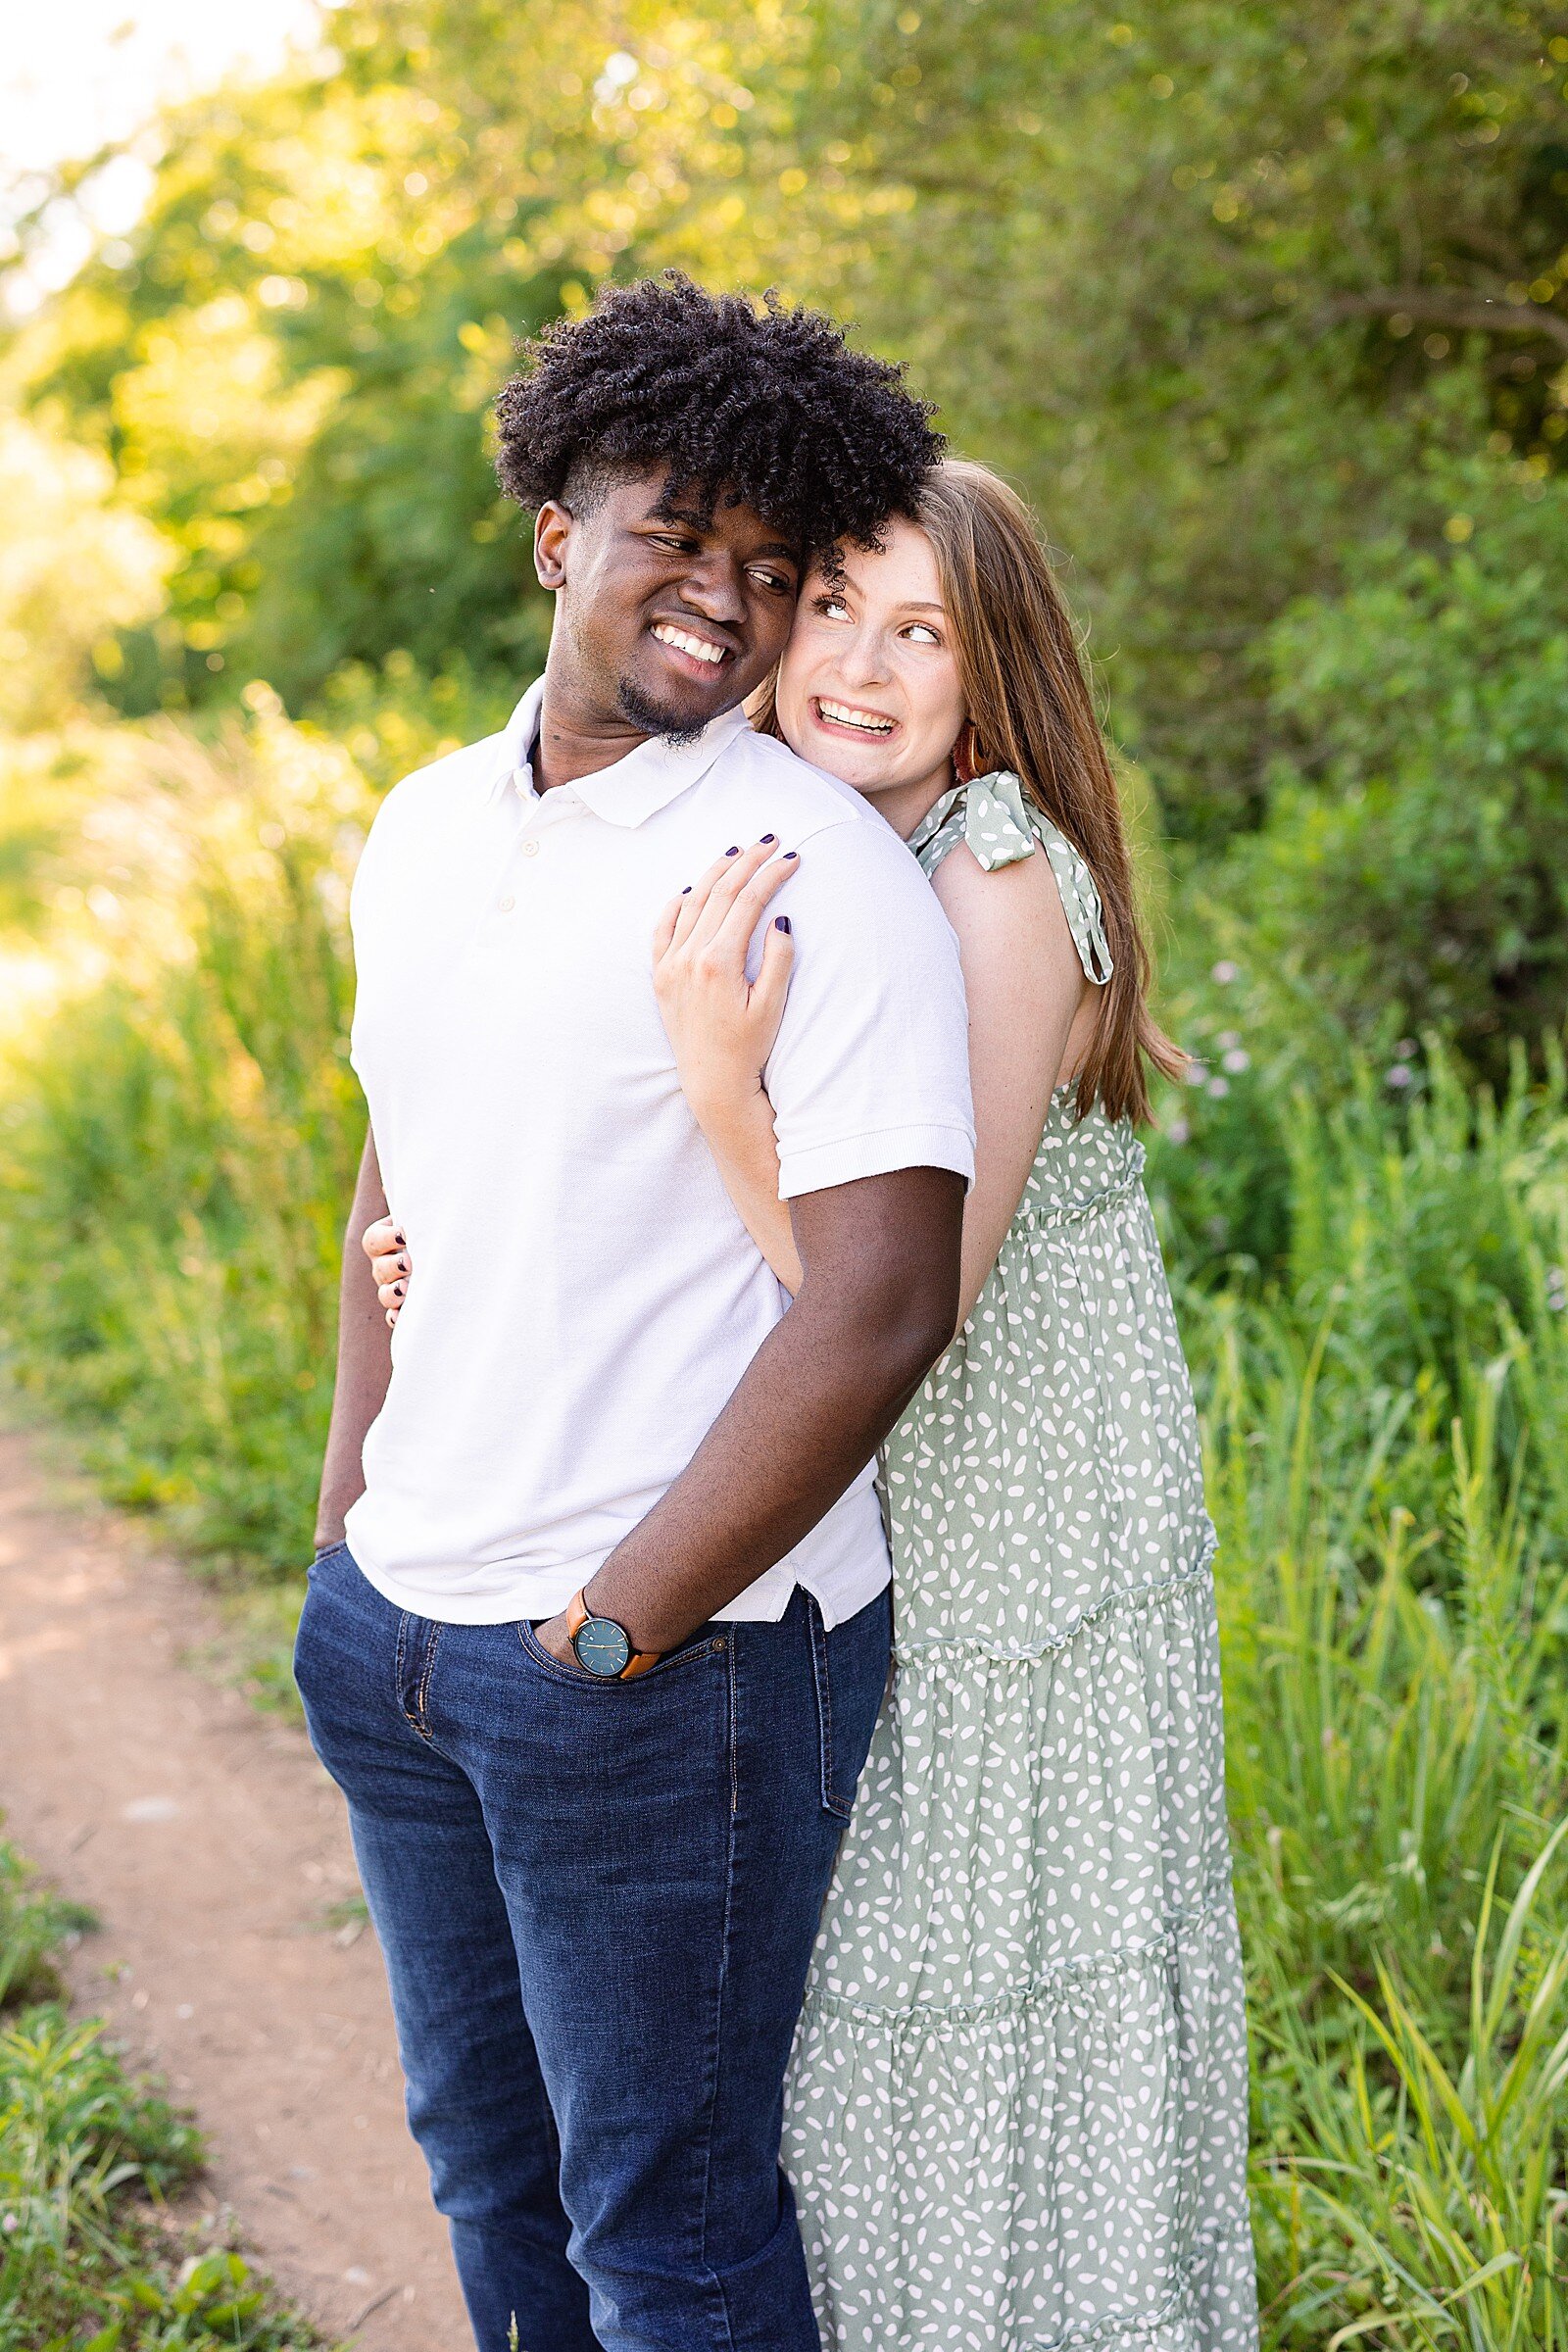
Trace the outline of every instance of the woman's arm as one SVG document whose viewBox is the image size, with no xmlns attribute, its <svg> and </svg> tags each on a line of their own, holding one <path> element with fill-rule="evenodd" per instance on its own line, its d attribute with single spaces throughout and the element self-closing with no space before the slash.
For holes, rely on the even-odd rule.
<svg viewBox="0 0 1568 2352">
<path fill-rule="evenodd" d="M 1049 859 L 1043 853 L 988 873 L 962 845 L 940 865 L 933 885 L 957 936 L 968 1003 L 971 1072 L 977 1135 L 976 1180 L 964 1204 L 959 1325 L 962 1329 L 988 1280 L 1034 1165 L 1054 1088 L 1083 1059 L 1098 1011 L 1097 995 L 1083 972 Z M 788 1208 L 778 1198 L 778 1160 L 771 1110 L 760 1074 L 777 1029 L 788 979 L 788 956 L 781 953 L 748 992 L 744 954 L 766 898 L 785 876 L 762 844 L 715 865 L 685 900 L 666 910 L 656 945 L 656 983 L 685 1091 L 738 1212 L 784 1289 L 796 1292 L 803 1274 Z M 769 932 L 769 949 L 788 949 L 787 937 Z"/>
<path fill-rule="evenodd" d="M 779 1199 L 779 1162 L 771 1102 L 760 1083 L 726 1099 L 716 1099 L 694 1110 L 733 1204 L 782 1288 L 793 1297 L 801 1288 L 803 1269 L 788 1204 Z"/>
<path fill-rule="evenodd" d="M 1037 1158 L 1054 1090 L 1081 1061 L 1097 1018 L 1096 993 L 1084 975 L 1049 859 L 1043 852 L 988 873 L 962 844 L 940 864 L 932 885 L 957 936 L 968 1005 L 971 1077 L 976 1126 L 976 1178 L 964 1206 L 958 1329 L 967 1321 L 989 1277 Z"/>
</svg>

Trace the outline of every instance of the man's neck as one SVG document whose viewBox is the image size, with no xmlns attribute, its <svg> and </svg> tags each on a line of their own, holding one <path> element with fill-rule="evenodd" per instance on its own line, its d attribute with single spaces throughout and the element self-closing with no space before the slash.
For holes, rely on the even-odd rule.
<svg viewBox="0 0 1568 2352">
<path fill-rule="evenodd" d="M 539 712 L 537 741 L 531 758 L 534 788 L 540 793 L 617 763 L 649 737 L 622 716 L 583 710 L 573 695 L 561 690 L 548 671 Z"/>
</svg>

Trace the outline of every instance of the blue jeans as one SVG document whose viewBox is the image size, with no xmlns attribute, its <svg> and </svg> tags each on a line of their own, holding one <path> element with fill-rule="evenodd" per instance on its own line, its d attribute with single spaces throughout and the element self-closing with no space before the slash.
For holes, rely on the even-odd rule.
<svg viewBox="0 0 1568 2352">
<path fill-rule="evenodd" d="M 339 1545 L 314 1565 L 296 1651 L 296 1672 L 316 1751 L 347 1796 L 359 1868 L 388 1971 L 413 2128 L 446 2217 L 479 2352 L 508 2352 L 513 2317 L 524 2352 L 819 2352 L 793 2202 L 778 2163 L 783 2078 L 821 1905 L 886 1681 L 891 1622 L 887 1594 L 830 1634 L 803 1590 L 779 1623 L 712 1623 L 649 1674 L 627 1683 L 595 1680 L 549 1657 L 526 1624 L 435 1624 L 387 1603 Z"/>
</svg>

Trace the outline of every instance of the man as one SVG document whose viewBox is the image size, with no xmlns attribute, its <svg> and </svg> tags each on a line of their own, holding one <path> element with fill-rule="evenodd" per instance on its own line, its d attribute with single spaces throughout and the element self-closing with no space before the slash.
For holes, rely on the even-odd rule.
<svg viewBox="0 0 1568 2352">
<path fill-rule="evenodd" d="M 536 513 L 536 569 L 558 601 L 547 670 L 504 733 L 405 780 L 379 812 L 355 882 L 355 1057 L 372 1119 L 346 1243 L 338 1385 L 297 1669 L 317 1750 L 347 1795 L 363 1881 L 389 1970 L 413 2125 L 448 2220 L 479 2352 L 816 2352 L 803 2255 L 778 2153 L 784 2071 L 818 1912 L 887 1675 L 889 1566 L 869 1466 L 876 1446 L 955 1327 L 962 1192 L 973 1167 L 964 1009 L 954 940 L 913 860 L 864 802 L 749 728 L 738 706 L 779 659 L 807 564 L 909 505 L 938 441 L 895 375 L 809 313 L 752 309 L 677 280 L 623 289 L 546 338 L 500 405 L 502 484 Z M 649 941 L 658 908 L 726 850 L 771 830 L 800 859 L 778 902 L 793 913 L 799 959 L 767 1077 L 805 1280 L 788 1302 L 738 1219 L 682 1096 L 652 990 Z M 390 1207 L 419 1267 L 390 1349 L 359 1234 Z"/>
</svg>

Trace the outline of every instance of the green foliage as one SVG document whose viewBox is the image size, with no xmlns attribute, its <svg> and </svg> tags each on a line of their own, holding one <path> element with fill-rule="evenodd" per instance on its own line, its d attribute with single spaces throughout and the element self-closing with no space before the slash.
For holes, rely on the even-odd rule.
<svg viewBox="0 0 1568 2352">
<path fill-rule="evenodd" d="M 1553 1954 L 1568 1929 L 1568 1867 L 1560 1852 L 1530 1878 L 1568 1800 L 1568 1084 L 1554 1053 L 1533 1080 L 1522 1055 L 1500 1099 L 1475 1089 L 1437 1037 L 1403 1063 L 1399 1087 L 1264 958 L 1243 962 L 1240 951 L 1178 993 L 1181 1033 L 1204 1053 L 1203 1081 L 1174 1094 L 1151 1162 L 1198 1383 L 1220 1552 L 1233 1803 L 1254 2035 L 1255 2210 L 1274 2347 L 1308 2352 L 1375 2317 L 1387 2342 L 1544 2351 L 1551 2246 L 1561 2241 L 1565 2105 L 1550 2092 L 1568 2010 Z M 328 1389 L 338 1224 L 360 1128 L 341 1050 L 347 1011 L 341 888 L 370 800 L 342 755 L 260 699 L 248 731 L 203 752 L 157 735 L 145 753 L 170 841 L 186 845 L 172 955 L 167 865 L 155 842 L 147 857 L 163 887 L 143 900 L 123 882 L 120 976 L 70 998 L 11 1062 L 0 1133 L 0 1291 L 14 1371 L 80 1428 L 111 1491 L 165 1512 L 186 1540 L 271 1580 L 304 1556 Z M 421 689 L 396 723 L 385 690 L 360 681 L 354 712 L 372 742 L 441 740 Z"/>
<path fill-rule="evenodd" d="M 364 1130 L 364 1110 L 345 1055 L 351 986 L 346 948 L 347 879 L 372 804 L 343 753 L 297 733 L 266 703 L 246 734 L 231 733 L 210 753 L 167 734 L 148 741 L 140 791 L 122 809 L 142 870 L 122 869 L 118 969 L 19 1041 L 0 1139 L 13 1290 L 0 1316 L 24 1381 L 84 1422 L 92 1463 L 121 1503 L 162 1509 L 199 1550 L 302 1560 L 330 1395 L 342 1216 Z"/>
<path fill-rule="evenodd" d="M 118 499 L 114 470 L 99 454 L 65 441 L 0 407 L 0 510 L 7 521 L 0 553 L 0 725 L 22 731 L 57 724 L 75 710 L 92 676 L 91 656 L 114 662 L 116 632 L 147 620 L 159 610 L 172 552 L 160 533 Z"/>
<path fill-rule="evenodd" d="M 544 644 L 523 536 L 489 479 L 483 414 L 518 334 L 584 304 L 602 279 L 658 265 L 834 303 L 941 400 L 954 441 L 1010 466 L 1045 514 L 1169 829 L 1175 960 L 1164 1014 L 1197 1065 L 1162 1104 L 1150 1168 L 1198 1382 L 1220 1554 L 1239 1880 L 1254 2031 L 1255 2198 L 1271 2346 L 1568 2352 L 1564 2310 L 1568 1715 L 1568 1118 L 1559 1037 L 1568 1007 L 1568 25 L 1546 6 L 1177 0 L 1142 15 L 1015 1 L 624 1 L 612 26 L 585 0 L 346 0 L 322 58 L 171 117 L 146 219 L 14 337 L 4 366 L 24 495 L 62 522 L 0 574 L 0 627 L 58 656 L 12 678 L 0 756 L 0 906 L 22 989 L 0 1067 L 0 1331 L 15 1377 L 78 1429 L 105 1487 L 252 1580 L 281 1650 L 305 1550 L 329 1387 L 338 1248 L 363 1113 L 347 1063 L 346 880 L 376 791 L 434 753 L 498 726 Z M 103 2302 L 100 2350 L 205 2341 L 198 2311 L 256 2345 L 279 2342 L 222 2263 L 153 2304 Z M 43 1991 L 51 1927 L 0 1872 L 17 1983 Z M 75 714 L 83 656 L 125 712 L 194 707 L 200 733 Z M 157 2160 L 121 2120 L 77 2165 Z M 56 2017 L 25 2065 L 76 2081 Z M 57 497 L 67 443 L 101 454 Z M 145 618 L 146 583 L 168 557 L 167 606 Z M 67 2304 L 25 2339 L 72 2338 Z"/>
<path fill-rule="evenodd" d="M 1494 1078 L 1506 1072 L 1508 1038 L 1564 1026 L 1568 1007 L 1568 483 L 1511 481 L 1495 460 L 1435 469 L 1416 535 L 1376 539 L 1350 558 L 1343 593 L 1298 604 L 1270 635 L 1275 708 L 1298 736 L 1295 760 L 1280 762 L 1270 818 L 1262 834 L 1239 847 L 1218 891 L 1252 909 L 1254 954 L 1294 956 L 1344 1022 L 1365 1034 L 1394 1021 L 1418 1030 L 1440 1022 Z"/>
<path fill-rule="evenodd" d="M 809 220 L 847 303 L 889 348 L 911 354 L 962 445 L 1014 466 L 1068 552 L 1115 690 L 1118 725 L 1155 777 L 1176 829 L 1210 842 L 1260 814 L 1276 730 L 1255 650 L 1260 630 L 1303 590 L 1333 588 L 1345 553 L 1398 511 L 1402 487 L 1431 440 L 1471 451 L 1491 432 L 1520 462 L 1546 471 L 1562 447 L 1568 155 L 1562 18 L 1554 8 L 1487 0 L 1478 6 L 1173 0 L 1141 11 L 1000 0 L 916 10 L 826 0 L 816 11 L 806 146 L 817 198 Z M 1469 416 L 1430 395 L 1453 385 L 1471 392 Z M 823 268 L 818 254 L 795 251 L 791 274 Z"/>
<path fill-rule="evenodd" d="M 449 661 L 434 677 L 420 678 L 412 657 L 400 651 L 390 655 L 380 669 L 356 662 L 334 670 L 315 710 L 318 730 L 344 747 L 371 787 L 378 793 L 423 764 L 502 728 L 518 699 L 514 677 L 477 671 L 461 656 Z"/>
<path fill-rule="evenodd" d="M 89 1911 L 36 1886 L 22 1857 L 8 1842 L 0 1838 L 0 2011 L 11 2005 L 48 1999 L 60 1989 L 50 1956 L 66 1937 L 78 1936 L 96 1924 Z"/>
<path fill-rule="evenodd" d="M 520 236 L 517 203 L 490 205 L 461 177 L 466 144 L 405 74 L 388 86 L 363 92 L 348 75 L 196 103 L 176 122 L 154 198 L 122 262 L 95 264 L 71 290 L 41 351 L 31 395 L 110 449 L 128 498 L 153 512 L 176 554 L 167 623 L 126 648 L 105 682 L 130 710 L 205 697 L 229 672 L 270 675 L 292 700 L 310 694 L 345 660 L 379 662 L 400 649 L 433 668 L 452 650 L 515 670 L 538 665 L 549 610 L 532 581 L 525 527 L 499 498 L 487 459 L 483 416 L 516 339 L 555 315 L 567 267 L 540 269 Z"/>
<path fill-rule="evenodd" d="M 1282 2001 L 1278 2052 L 1311 2117 L 1314 2151 L 1270 2183 L 1265 2208 L 1287 2254 L 1290 2299 L 1308 2323 L 1349 2307 L 1366 2315 L 1344 2323 L 1328 2340 L 1337 2346 L 1366 2335 L 1423 2347 L 1481 2346 L 1508 2352 L 1560 2345 L 1568 2317 L 1561 2254 L 1565 2212 L 1559 2184 L 1562 2096 L 1568 2081 L 1568 2035 L 1558 2032 L 1568 1969 L 1568 1929 L 1542 1951 L 1539 1913 L 1546 1874 L 1561 1853 L 1561 1825 L 1533 1863 L 1493 1945 L 1495 1855 L 1475 1928 L 1466 2053 L 1455 2070 L 1446 2065 L 1388 1967 L 1379 1964 L 1377 2003 L 1340 1984 L 1360 2028 L 1348 2065 L 1348 2098 L 1324 2096 L 1336 2073 L 1321 2036 L 1303 2029 L 1299 2010 Z M 1315 2222 L 1328 2224 L 1336 2244 L 1326 2256 Z"/>
<path fill-rule="evenodd" d="M 1271 2345 L 1314 2348 L 1375 2321 L 1395 2344 L 1543 2347 L 1562 2337 L 1552 2246 L 1561 2242 L 1568 2115 L 1557 2089 L 1564 2056 L 1568 1871 L 1551 1839 L 1568 1802 L 1568 1525 L 1561 1436 L 1568 1399 L 1568 1127 L 1561 1071 L 1541 1095 L 1520 1082 L 1500 1111 L 1471 1098 L 1440 1061 L 1425 1099 L 1407 1112 L 1359 1071 L 1332 1110 L 1299 1096 L 1287 1119 L 1291 1246 L 1285 1285 L 1186 1291 L 1182 1314 L 1201 1396 L 1209 1500 L 1218 1525 L 1231 1784 L 1253 2034 L 1255 2204 Z M 1499 1900 L 1518 1906 L 1484 1998 L 1478 1991 Z"/>
<path fill-rule="evenodd" d="M 695 12 L 629 0 L 611 28 L 587 0 L 353 0 L 332 12 L 332 50 L 265 86 L 198 101 L 171 117 L 146 220 L 111 246 L 19 341 L 11 372 L 24 395 L 111 453 L 127 496 L 179 551 L 167 622 L 122 647 L 124 707 L 208 696 L 260 671 L 299 709 L 345 659 L 377 663 L 400 649 L 432 673 L 455 653 L 515 674 L 537 656 L 544 624 L 516 519 L 496 503 L 483 450 L 482 415 L 518 335 L 586 299 L 601 278 L 674 260 L 714 280 L 767 284 L 840 305 L 941 400 L 954 438 L 1013 467 L 1069 554 L 1116 690 L 1118 723 L 1155 774 L 1176 829 L 1211 842 L 1263 813 L 1270 760 L 1291 737 L 1257 641 L 1302 592 L 1332 593 L 1361 539 L 1402 519 L 1401 492 L 1431 446 L 1472 455 L 1490 438 L 1525 469 L 1550 471 L 1563 445 L 1568 231 L 1568 76 L 1554 9 L 1500 0 L 1470 7 L 1182 0 L 1125 21 L 1079 0 L 1042 12 L 1020 0 L 908 10 L 886 0 L 708 0 Z"/>
<path fill-rule="evenodd" d="M 72 2021 L 61 2004 L 36 1997 L 52 1984 L 50 1953 L 63 1937 L 91 1928 L 89 1915 L 33 1886 L 16 1848 L 0 1838 L 0 2352 L 306 2352 L 320 2340 L 303 2324 L 280 2312 L 238 2255 L 222 2248 L 181 2255 L 178 2233 L 160 2226 L 165 2194 L 184 2186 L 201 2167 L 200 2137 L 151 2084 L 131 2080 L 96 2021 Z"/>
</svg>

